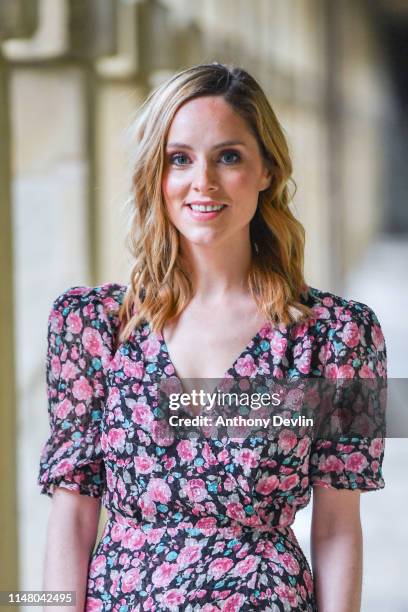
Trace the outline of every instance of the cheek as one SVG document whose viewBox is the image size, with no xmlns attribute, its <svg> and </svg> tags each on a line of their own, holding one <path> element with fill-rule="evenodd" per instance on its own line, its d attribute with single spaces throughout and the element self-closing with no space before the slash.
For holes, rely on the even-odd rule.
<svg viewBox="0 0 408 612">
<path fill-rule="evenodd" d="M 229 186 L 235 190 L 243 192 L 247 194 L 252 192 L 255 193 L 257 192 L 257 169 L 249 165 L 248 165 L 240 171 L 231 173 L 227 178 Z"/>
<path fill-rule="evenodd" d="M 169 172 L 163 176 L 162 187 L 163 195 L 166 201 L 170 204 L 172 200 L 176 200 L 181 197 L 182 197 L 185 189 L 185 181 L 182 176 Z"/>
</svg>

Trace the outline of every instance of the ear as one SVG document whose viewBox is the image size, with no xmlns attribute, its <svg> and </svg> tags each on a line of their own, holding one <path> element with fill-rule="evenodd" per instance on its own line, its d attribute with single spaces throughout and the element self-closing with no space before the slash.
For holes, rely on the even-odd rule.
<svg viewBox="0 0 408 612">
<path fill-rule="evenodd" d="M 261 178 L 260 183 L 260 187 L 259 192 L 263 191 L 269 188 L 271 184 L 273 175 L 271 170 L 265 165 L 264 164 L 264 169 Z"/>
</svg>

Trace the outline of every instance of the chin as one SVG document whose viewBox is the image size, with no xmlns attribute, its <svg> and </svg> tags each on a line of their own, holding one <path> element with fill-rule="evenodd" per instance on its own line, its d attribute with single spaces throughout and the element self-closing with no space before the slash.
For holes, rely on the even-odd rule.
<svg viewBox="0 0 408 612">
<path fill-rule="evenodd" d="M 210 235 L 204 235 L 200 231 L 200 235 L 196 234 L 181 234 L 181 239 L 183 242 L 193 246 L 211 247 L 216 246 L 221 243 L 220 236 Z"/>
</svg>

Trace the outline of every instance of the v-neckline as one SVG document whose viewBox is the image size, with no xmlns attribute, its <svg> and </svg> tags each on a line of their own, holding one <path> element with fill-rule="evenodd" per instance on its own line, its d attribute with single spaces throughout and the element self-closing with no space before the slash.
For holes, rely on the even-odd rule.
<svg viewBox="0 0 408 612">
<path fill-rule="evenodd" d="M 271 330 L 273 326 L 271 321 L 268 320 L 263 323 L 261 327 L 249 341 L 246 345 L 236 357 L 229 368 L 224 373 L 220 378 L 212 377 L 218 382 L 211 392 L 211 396 L 218 391 L 221 383 L 226 379 L 231 378 L 230 374 L 239 360 L 261 336 L 262 332 L 267 329 Z M 158 331 L 157 336 L 165 356 L 165 364 L 164 369 L 169 366 L 173 369 L 173 374 L 171 375 L 177 379 L 183 392 L 188 393 L 183 389 L 182 379 L 179 375 L 176 368 L 169 351 L 168 346 L 162 331 Z M 202 414 L 203 408 L 202 406 L 201 409 L 195 416 Z M 256 369 L 258 373 L 259 368 L 257 365 Z"/>
</svg>

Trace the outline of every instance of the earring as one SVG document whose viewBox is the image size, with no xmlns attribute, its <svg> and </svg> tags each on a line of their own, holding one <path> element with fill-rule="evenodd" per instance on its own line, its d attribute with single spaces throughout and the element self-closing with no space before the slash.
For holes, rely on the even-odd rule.
<svg viewBox="0 0 408 612">
<path fill-rule="evenodd" d="M 259 254 L 259 249 L 257 244 L 254 240 L 254 248 L 257 255 Z"/>
</svg>

